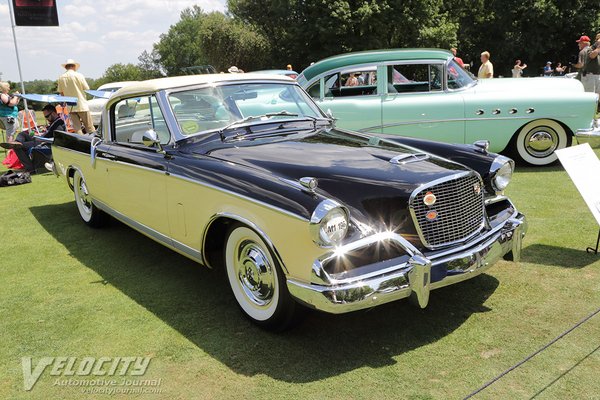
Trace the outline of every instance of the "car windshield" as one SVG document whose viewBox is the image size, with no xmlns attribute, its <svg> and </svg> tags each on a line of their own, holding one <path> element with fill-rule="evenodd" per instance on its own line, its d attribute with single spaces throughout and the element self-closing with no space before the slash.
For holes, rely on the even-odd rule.
<svg viewBox="0 0 600 400">
<path fill-rule="evenodd" d="M 249 124 L 271 119 L 325 118 L 318 108 L 299 86 L 295 85 L 282 83 L 237 83 L 169 93 L 169 101 L 182 134 L 187 136 L 237 125 L 236 122 Z"/>
<path fill-rule="evenodd" d="M 447 66 L 447 71 L 448 89 L 458 89 L 473 85 L 476 81 L 471 74 L 457 64 L 454 60 L 450 60 Z"/>
</svg>

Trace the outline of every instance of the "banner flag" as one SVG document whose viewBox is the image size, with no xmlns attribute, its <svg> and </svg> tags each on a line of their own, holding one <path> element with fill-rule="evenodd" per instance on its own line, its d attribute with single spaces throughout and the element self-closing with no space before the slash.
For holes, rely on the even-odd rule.
<svg viewBox="0 0 600 400">
<path fill-rule="evenodd" d="M 13 7 L 16 26 L 59 26 L 56 0 L 11 0 L 13 3 Z"/>
</svg>

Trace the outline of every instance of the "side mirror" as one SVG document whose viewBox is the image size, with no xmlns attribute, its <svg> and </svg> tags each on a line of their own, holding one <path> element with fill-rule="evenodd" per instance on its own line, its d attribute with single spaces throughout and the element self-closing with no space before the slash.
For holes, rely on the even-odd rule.
<svg viewBox="0 0 600 400">
<path fill-rule="evenodd" d="M 157 147 L 159 152 L 164 154 L 165 152 L 163 149 L 157 134 L 155 130 L 154 129 L 150 129 L 146 131 L 145 131 L 142 136 L 142 144 L 148 147 Z"/>
</svg>

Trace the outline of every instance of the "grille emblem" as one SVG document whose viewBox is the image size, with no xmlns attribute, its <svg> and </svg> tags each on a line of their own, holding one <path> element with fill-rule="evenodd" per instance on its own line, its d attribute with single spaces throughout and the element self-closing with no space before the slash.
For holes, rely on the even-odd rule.
<svg viewBox="0 0 600 400">
<path fill-rule="evenodd" d="M 431 211 L 429 211 L 426 215 L 426 219 L 429 221 L 435 221 L 437 219 L 438 215 L 437 211 L 433 210 Z"/>
<path fill-rule="evenodd" d="M 481 187 L 479 183 L 475 183 L 473 186 L 474 193 L 477 195 L 479 195 L 481 192 Z"/>
<path fill-rule="evenodd" d="M 423 199 L 423 203 L 428 206 L 433 206 L 436 202 L 437 199 L 435 195 L 431 192 L 427 192 L 424 197 Z"/>
</svg>

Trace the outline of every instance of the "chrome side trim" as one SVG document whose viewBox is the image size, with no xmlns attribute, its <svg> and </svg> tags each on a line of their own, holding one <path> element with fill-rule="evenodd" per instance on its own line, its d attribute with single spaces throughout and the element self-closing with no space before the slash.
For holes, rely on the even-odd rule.
<svg viewBox="0 0 600 400">
<path fill-rule="evenodd" d="M 272 241 L 264 231 L 254 223 L 238 215 L 226 212 L 220 212 L 211 216 L 204 230 L 202 240 L 202 248 L 201 257 L 204 264 L 211 268 L 213 267 L 208 262 L 205 252 L 206 246 L 207 234 L 211 226 L 217 219 L 222 217 L 238 221 L 248 226 L 256 232 L 265 242 L 281 267 L 287 275 L 289 273 L 281 257 L 277 251 Z"/>
<path fill-rule="evenodd" d="M 156 241 L 164 245 L 181 253 L 199 263 L 205 265 L 201 252 L 173 239 L 170 237 L 161 233 L 138 222 L 111 208 L 102 202 L 93 198 L 93 202 L 96 207 L 136 230 Z"/>
<path fill-rule="evenodd" d="M 418 124 L 431 123 L 461 122 L 476 121 L 485 121 L 489 120 L 493 121 L 504 120 L 533 120 L 531 116 L 514 116 L 516 117 L 478 118 L 467 118 L 435 119 L 419 120 L 415 120 L 385 124 L 363 128 L 357 131 L 360 132 L 367 133 L 371 130 L 390 128 L 398 126 L 414 125 Z M 552 119 L 563 118 L 572 118 L 575 116 L 565 116 L 561 117 L 552 117 Z M 539 117 L 535 119 L 543 118 Z"/>
</svg>

